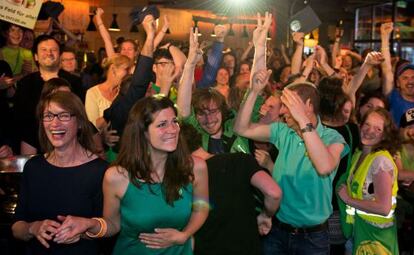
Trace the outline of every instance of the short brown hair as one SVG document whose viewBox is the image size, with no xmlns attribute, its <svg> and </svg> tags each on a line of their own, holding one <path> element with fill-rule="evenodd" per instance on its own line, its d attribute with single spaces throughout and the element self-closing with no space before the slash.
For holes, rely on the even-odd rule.
<svg viewBox="0 0 414 255">
<path fill-rule="evenodd" d="M 307 82 L 304 82 L 300 83 L 295 83 L 289 84 L 289 85 L 285 87 L 293 91 L 296 91 L 298 95 L 299 95 L 303 102 L 306 102 L 309 98 L 311 103 L 313 106 L 314 112 L 317 116 L 319 114 L 320 104 L 320 98 L 319 93 L 315 85 L 311 83 Z"/>
</svg>

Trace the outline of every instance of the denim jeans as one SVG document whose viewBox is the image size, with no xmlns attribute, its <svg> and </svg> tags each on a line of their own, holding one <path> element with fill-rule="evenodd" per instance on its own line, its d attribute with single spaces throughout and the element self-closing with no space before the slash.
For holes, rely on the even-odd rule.
<svg viewBox="0 0 414 255">
<path fill-rule="evenodd" d="M 277 254 L 280 255 L 284 254 L 295 255 L 329 255 L 330 251 L 329 238 L 327 230 L 309 233 L 290 233 L 283 230 L 273 224 L 272 228 L 268 235 L 263 238 L 263 255 L 273 255 Z"/>
</svg>

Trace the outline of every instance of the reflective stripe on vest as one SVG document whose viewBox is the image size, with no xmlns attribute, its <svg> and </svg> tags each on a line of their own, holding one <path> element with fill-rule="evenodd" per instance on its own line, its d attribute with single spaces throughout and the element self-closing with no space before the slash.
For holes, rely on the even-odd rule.
<svg viewBox="0 0 414 255">
<path fill-rule="evenodd" d="M 393 169 L 394 179 L 392 187 L 392 196 L 391 201 L 392 207 L 388 215 L 384 216 L 378 214 L 370 213 L 357 209 L 350 207 L 355 210 L 352 210 L 347 208 L 346 213 L 347 211 L 347 222 L 353 222 L 353 220 L 348 219 L 348 218 L 353 216 L 356 213 L 362 218 L 367 221 L 376 224 L 384 224 L 388 223 L 393 222 L 394 218 L 394 213 L 396 205 L 396 197 L 398 189 L 397 176 L 397 168 L 392 157 L 388 151 L 383 150 L 371 153 L 367 155 L 358 168 L 355 170 L 356 165 L 361 155 L 361 151 L 357 150 L 353 156 L 351 167 L 351 173 L 347 180 L 347 184 L 348 194 L 351 194 L 351 197 L 357 199 L 362 200 L 363 198 L 362 189 L 368 173 L 368 171 L 375 158 L 379 156 L 385 156 L 391 161 L 393 165 Z"/>
</svg>

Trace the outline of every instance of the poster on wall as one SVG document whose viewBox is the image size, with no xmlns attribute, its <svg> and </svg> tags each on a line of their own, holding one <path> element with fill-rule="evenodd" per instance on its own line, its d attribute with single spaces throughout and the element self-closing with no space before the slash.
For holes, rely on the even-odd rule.
<svg viewBox="0 0 414 255">
<path fill-rule="evenodd" d="M 37 18 L 43 2 L 43 0 L 0 0 L 0 19 L 26 28 L 33 29 L 37 20 Z"/>
</svg>

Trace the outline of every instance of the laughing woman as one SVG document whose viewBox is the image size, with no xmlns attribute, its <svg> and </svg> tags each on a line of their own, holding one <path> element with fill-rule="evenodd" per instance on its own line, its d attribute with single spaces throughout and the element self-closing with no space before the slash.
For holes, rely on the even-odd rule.
<svg viewBox="0 0 414 255">
<path fill-rule="evenodd" d="M 339 186 L 338 194 L 343 201 L 348 206 L 347 213 L 347 222 L 353 222 L 353 237 L 354 241 L 353 250 L 353 254 L 398 254 L 397 229 L 394 215 L 394 211 L 396 206 L 396 197 L 398 188 L 397 179 L 397 168 L 391 155 L 395 155 L 398 149 L 398 132 L 395 130 L 394 125 L 388 112 L 381 108 L 376 108 L 367 112 L 364 116 L 361 123 L 361 150 L 354 153 L 350 170 L 346 185 Z"/>
<path fill-rule="evenodd" d="M 96 237 L 111 236 L 121 231 L 114 249 L 114 254 L 139 254 L 143 255 L 152 254 L 181 255 L 192 254 L 190 238 L 201 226 L 207 218 L 208 212 L 208 185 L 207 168 L 204 161 L 190 155 L 183 139 L 180 135 L 180 129 L 177 119 L 177 111 L 172 101 L 164 97 L 151 96 L 140 100 L 131 110 L 128 121 L 123 134 L 120 151 L 114 166 L 108 169 L 105 175 L 103 184 L 104 196 L 104 217 L 91 219 L 68 216 L 55 237 L 58 242 L 65 242 L 72 239 L 73 235 L 86 232 L 89 237 Z M 68 227 L 73 230 L 67 232 L 63 230 Z"/>
<path fill-rule="evenodd" d="M 98 248 L 96 242 L 89 240 L 79 240 L 79 235 L 75 236 L 65 244 L 59 244 L 52 241 L 66 214 L 75 215 L 85 217 L 96 217 L 102 215 L 102 180 L 108 164 L 96 156 L 93 142 L 91 125 L 87 119 L 83 104 L 78 97 L 70 92 L 57 92 L 45 97 L 39 108 L 39 140 L 45 154 L 33 157 L 25 165 L 15 218 L 16 222 L 12 226 L 13 235 L 17 238 L 29 242 L 27 247 L 26 254 L 98 254 Z"/>
</svg>

